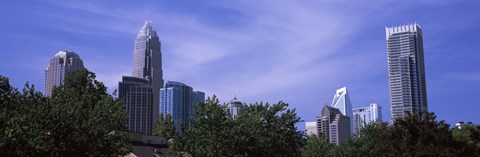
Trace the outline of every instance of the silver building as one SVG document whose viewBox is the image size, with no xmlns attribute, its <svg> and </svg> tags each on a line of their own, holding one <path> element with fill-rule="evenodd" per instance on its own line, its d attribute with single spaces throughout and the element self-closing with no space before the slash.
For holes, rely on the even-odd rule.
<svg viewBox="0 0 480 157">
<path fill-rule="evenodd" d="M 52 91 L 55 86 L 59 86 L 62 84 L 66 74 L 70 71 L 81 69 L 85 68 L 84 67 L 82 59 L 76 53 L 67 51 L 59 51 L 58 53 L 53 56 L 50 60 L 50 62 L 45 71 L 45 95 L 49 97 L 52 93 Z"/>
<path fill-rule="evenodd" d="M 386 27 L 386 39 L 387 51 L 388 67 L 389 89 L 391 109 L 391 118 L 392 120 L 405 117 L 408 113 L 413 114 L 418 114 L 427 110 L 428 112 L 425 76 L 423 43 L 422 30 L 420 26 L 416 24 L 405 25 L 390 27 Z"/>
<path fill-rule="evenodd" d="M 135 87 L 141 88 L 145 90 L 139 93 L 138 91 L 131 91 L 131 88 L 126 88 L 123 90 L 119 90 L 119 98 L 122 98 L 126 100 L 127 108 L 137 108 L 146 107 L 148 114 L 129 113 L 129 122 L 138 123 L 143 123 L 149 119 L 147 124 L 141 129 L 144 134 L 151 134 L 151 130 L 156 127 L 156 121 L 159 115 L 160 95 L 160 90 L 163 86 L 162 56 L 161 51 L 161 45 L 159 38 L 150 21 L 146 21 L 139 32 L 135 41 L 133 57 L 133 66 L 132 77 L 125 77 L 119 84 L 119 89 L 123 86 L 128 86 L 125 84 L 135 84 Z M 131 131 L 137 131 L 136 126 L 144 126 L 139 124 L 129 124 L 127 128 Z M 134 99 L 128 97 L 140 94 L 143 94 L 140 96 L 135 96 L 135 99 L 146 99 L 144 100 L 139 100 L 131 101 Z M 130 116 L 147 116 L 141 118 Z M 147 88 L 150 88 L 151 92 L 147 92 Z M 140 81 L 142 85 L 137 85 Z M 147 100 L 151 97 L 151 101 Z M 143 119 L 140 121 L 137 119 Z M 134 92 L 136 93 L 129 93 Z"/>
<path fill-rule="evenodd" d="M 350 137 L 351 136 L 350 119 L 350 118 L 342 114 L 339 109 L 325 105 L 324 106 L 320 116 L 317 117 L 317 121 L 318 133 L 320 133 L 331 143 L 333 143 L 339 145 L 346 142 Z"/>
<path fill-rule="evenodd" d="M 366 107 L 356 108 L 353 109 L 353 129 L 355 134 L 359 134 L 360 130 L 367 125 L 373 123 L 380 123 L 383 121 L 382 117 L 381 106 L 376 103 L 371 103 L 370 106 Z"/>
</svg>

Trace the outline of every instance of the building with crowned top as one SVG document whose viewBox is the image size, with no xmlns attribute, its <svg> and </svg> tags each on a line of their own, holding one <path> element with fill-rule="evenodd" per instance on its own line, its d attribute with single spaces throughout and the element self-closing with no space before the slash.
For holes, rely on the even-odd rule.
<svg viewBox="0 0 480 157">
<path fill-rule="evenodd" d="M 161 44 L 158 36 L 150 21 L 146 21 L 138 34 L 134 44 L 132 77 L 128 76 L 124 76 L 122 80 L 119 84 L 119 98 L 126 100 L 126 107 L 128 114 L 128 118 L 129 122 L 127 126 L 128 131 L 137 132 L 141 132 L 148 135 L 152 134 L 152 129 L 156 127 L 156 121 L 159 115 L 160 95 L 160 90 L 163 86 L 162 56 L 161 49 Z"/>
<path fill-rule="evenodd" d="M 242 102 L 236 98 L 236 95 L 227 106 L 230 116 L 235 117 L 244 109 L 244 106 Z"/>
<path fill-rule="evenodd" d="M 352 128 L 351 132 L 353 132 L 353 120 L 352 105 L 349 96 L 349 94 L 346 87 L 341 87 L 343 88 L 337 89 L 332 102 L 332 107 L 336 108 L 345 116 L 349 117 L 349 123 L 351 130 Z"/>
<path fill-rule="evenodd" d="M 50 96 L 54 87 L 62 85 L 65 77 L 68 72 L 75 70 L 84 69 L 83 61 L 82 60 L 79 55 L 73 52 L 69 51 L 59 51 L 58 53 L 53 56 L 50 60 L 50 62 L 45 71 L 45 94 L 46 96 Z"/>
</svg>

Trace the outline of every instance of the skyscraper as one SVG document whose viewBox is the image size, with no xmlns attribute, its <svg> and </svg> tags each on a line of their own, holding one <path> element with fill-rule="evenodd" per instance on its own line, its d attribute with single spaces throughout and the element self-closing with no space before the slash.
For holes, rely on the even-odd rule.
<svg viewBox="0 0 480 157">
<path fill-rule="evenodd" d="M 332 107 L 336 108 L 344 115 L 350 118 L 350 128 L 352 129 L 351 132 L 353 131 L 353 120 L 352 107 L 348 92 L 346 87 L 341 87 L 343 88 L 338 89 L 335 94 L 332 103 Z"/>
<path fill-rule="evenodd" d="M 383 121 L 381 109 L 381 106 L 375 103 L 373 103 L 369 105 L 371 106 L 358 108 L 353 109 L 353 121 L 354 133 L 358 134 L 361 128 L 362 128 L 371 123 L 380 123 Z"/>
<path fill-rule="evenodd" d="M 317 122 L 318 132 L 323 134 L 327 140 L 331 143 L 334 143 L 338 145 L 343 143 L 347 141 L 351 135 L 350 120 L 350 118 L 342 114 L 339 109 L 325 105 L 324 106 L 320 116 L 317 117 Z"/>
<path fill-rule="evenodd" d="M 423 43 L 422 30 L 420 26 L 416 23 L 414 24 L 397 26 L 393 27 L 386 27 L 386 39 L 388 66 L 389 88 L 391 111 L 391 118 L 392 120 L 405 117 L 407 113 L 416 114 L 426 111 L 428 111 L 426 89 Z"/>
<path fill-rule="evenodd" d="M 128 131 L 135 132 L 139 132 L 148 135 L 152 133 L 152 121 L 155 122 L 152 118 L 153 111 L 153 92 L 149 80 L 141 78 L 134 77 L 128 76 L 122 76 L 122 82 L 119 82 L 119 98 L 123 98 L 127 104 L 125 108 L 128 114 L 128 118 L 127 127 Z"/>
<path fill-rule="evenodd" d="M 136 88 L 125 88 L 124 90 L 119 90 L 119 98 L 124 98 L 126 101 L 126 109 L 141 108 L 147 109 L 148 114 L 129 113 L 129 122 L 133 123 L 128 125 L 128 131 L 138 131 L 137 126 L 142 126 L 141 131 L 145 134 L 151 134 L 151 130 L 156 127 L 156 121 L 159 115 L 160 94 L 160 90 L 163 86 L 162 56 L 161 51 L 161 45 L 157 33 L 152 26 L 150 21 L 146 21 L 139 32 L 135 41 L 133 57 L 133 66 L 132 77 L 124 77 L 122 82 L 119 83 L 119 87 L 122 86 L 131 86 Z M 142 88 L 142 92 L 137 92 L 137 88 Z M 146 123 L 146 125 L 140 124 L 135 123 Z M 128 112 L 134 112 L 132 109 Z M 147 92 L 149 88 L 151 92 Z M 138 116 L 142 116 L 142 118 L 138 118 Z"/>
<path fill-rule="evenodd" d="M 181 122 L 187 129 L 190 125 L 190 118 L 192 117 L 194 106 L 200 103 L 204 103 L 205 99 L 205 93 L 197 91 L 193 91 L 193 88 L 183 83 L 171 81 L 168 81 L 165 86 L 165 88 L 160 89 L 160 113 L 164 115 L 170 114 L 177 130 L 180 129 Z"/>
<path fill-rule="evenodd" d="M 84 67 L 82 59 L 76 53 L 67 51 L 59 51 L 58 53 L 53 56 L 50 60 L 50 62 L 45 71 L 45 95 L 49 97 L 52 93 L 53 88 L 62 84 L 66 74 L 70 71 L 81 69 L 85 68 Z"/>
<path fill-rule="evenodd" d="M 159 115 L 159 93 L 164 84 L 162 66 L 162 61 L 161 44 L 158 36 L 150 21 L 146 21 L 143 27 L 139 32 L 135 41 L 134 51 L 133 56 L 133 69 L 132 76 L 149 80 L 152 87 L 153 98 L 153 102 L 152 127 L 156 127 L 156 120 Z"/>
</svg>

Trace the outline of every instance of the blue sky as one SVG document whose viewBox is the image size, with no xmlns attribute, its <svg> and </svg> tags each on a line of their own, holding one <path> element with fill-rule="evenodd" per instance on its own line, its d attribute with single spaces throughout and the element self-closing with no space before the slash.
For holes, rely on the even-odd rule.
<svg viewBox="0 0 480 157">
<path fill-rule="evenodd" d="M 269 0 L 257 1 L 238 0 L 220 1 L 194 0 L 176 1 L 113 1 L 78 0 L 20 1 L 3 1 L 0 7 L 0 52 L 1 56 L 0 74 L 9 77 L 14 86 L 21 88 L 26 81 L 33 83 L 39 91 L 44 91 L 44 72 L 50 57 L 60 50 L 73 51 L 80 55 L 88 69 L 96 73 L 99 80 L 104 82 L 112 92 L 116 87 L 122 75 L 131 75 L 134 38 L 146 19 L 152 20 L 162 43 L 164 79 L 183 82 L 190 85 L 196 90 L 205 91 L 208 96 L 215 94 L 223 101 L 230 101 L 235 96 L 248 103 L 259 101 L 274 103 L 282 100 L 289 103 L 305 121 L 313 121 L 324 103 L 331 103 L 336 89 L 347 86 L 354 107 L 363 107 L 375 101 L 383 106 L 384 120 L 390 120 L 385 39 L 385 27 L 416 22 L 423 28 L 429 110 L 437 114 L 438 118 L 451 124 L 460 121 L 472 121 L 480 124 L 480 104 L 478 100 L 480 85 L 480 30 L 480 2 L 465 0 L 440 1 L 435 0 L 407 1 L 361 1 L 316 0 L 288 1 Z M 298 129 L 305 128 L 302 123 Z"/>
</svg>

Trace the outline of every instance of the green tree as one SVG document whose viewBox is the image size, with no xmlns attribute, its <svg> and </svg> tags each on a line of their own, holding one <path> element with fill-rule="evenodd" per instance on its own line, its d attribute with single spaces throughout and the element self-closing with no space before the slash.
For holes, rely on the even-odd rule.
<svg viewBox="0 0 480 157">
<path fill-rule="evenodd" d="M 245 107 L 243 112 L 234 118 L 230 116 L 225 104 L 221 105 L 215 96 L 212 98 L 208 98 L 205 103 L 198 105 L 194 112 L 194 117 L 191 122 L 191 127 L 183 135 L 176 138 L 173 147 L 177 152 L 187 152 L 194 156 L 291 156 L 300 156 L 300 148 L 303 144 L 303 132 L 297 130 L 295 125 L 302 120 L 296 115 L 295 110 L 287 109 L 288 104 L 281 102 L 272 105 L 260 103 L 252 104 Z"/>
<path fill-rule="evenodd" d="M 21 94 L 11 87 L 9 98 L 2 102 L 2 107 L 9 107 L 9 116 L 6 116 L 1 138 L 0 151 L 4 156 L 117 156 L 126 154 L 131 152 L 132 148 L 127 135 L 121 131 L 126 129 L 126 121 L 127 115 L 123 108 L 125 104 L 118 99 L 114 98 L 106 92 L 106 88 L 102 83 L 95 80 L 95 74 L 86 70 L 78 70 L 67 74 L 63 85 L 54 89 L 54 91 L 51 97 L 45 97 L 32 86 L 27 83 Z"/>
<path fill-rule="evenodd" d="M 160 114 L 158 119 L 157 122 L 157 126 L 155 130 L 153 131 L 153 135 L 163 137 L 167 139 L 173 139 L 175 135 L 175 131 L 176 131 L 174 126 L 171 114 L 167 114 L 165 117 L 163 114 Z"/>
<path fill-rule="evenodd" d="M 459 128 L 453 128 L 452 130 L 453 138 L 457 141 L 463 143 L 469 148 L 474 150 L 474 155 L 472 156 L 480 156 L 480 125 L 466 125 Z"/>
<path fill-rule="evenodd" d="M 378 141 L 380 148 L 375 150 L 375 154 L 379 156 L 471 156 L 472 150 L 461 149 L 464 145 L 454 140 L 449 125 L 442 121 L 436 121 L 436 117 L 434 113 L 423 113 L 423 116 L 415 115 L 409 115 L 402 119 L 396 119 L 393 125 L 387 128 L 388 131 L 382 132 L 378 135 L 382 140 Z"/>
<path fill-rule="evenodd" d="M 306 137 L 306 141 L 305 145 L 301 148 L 301 156 L 304 157 L 324 157 L 333 156 L 334 154 L 333 150 L 337 150 L 335 149 L 335 145 L 328 142 L 323 136 L 323 135 L 318 136 L 314 135 L 311 135 Z"/>
</svg>

